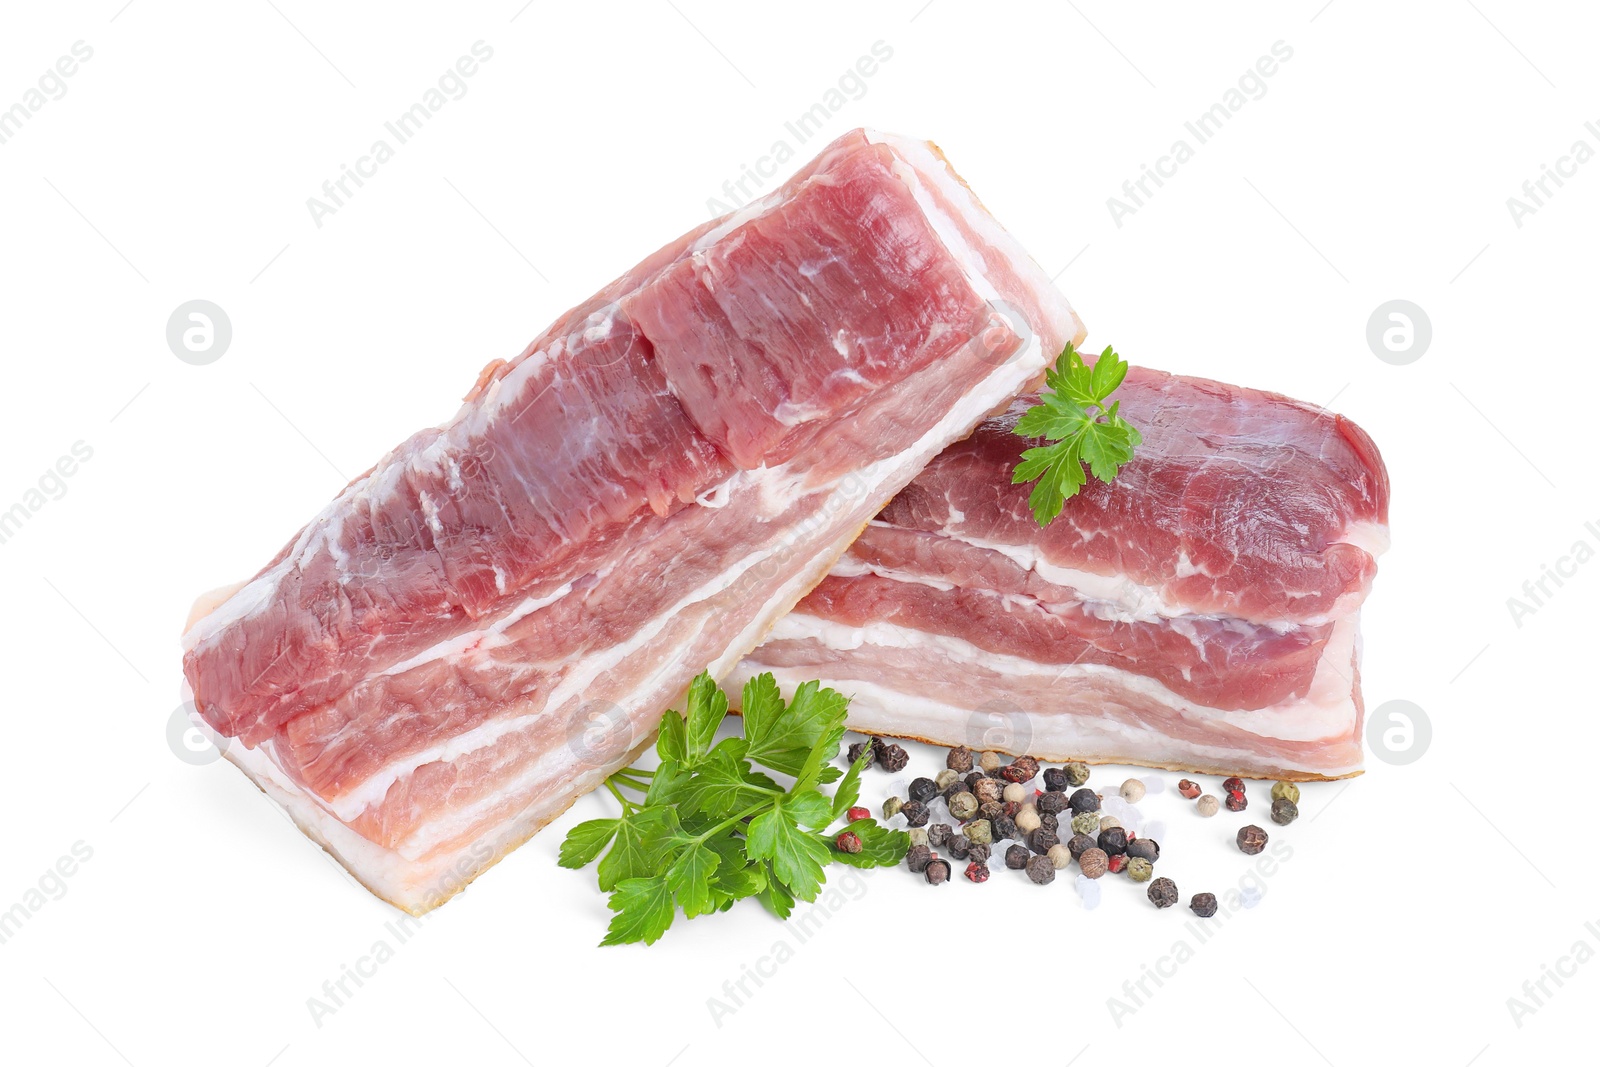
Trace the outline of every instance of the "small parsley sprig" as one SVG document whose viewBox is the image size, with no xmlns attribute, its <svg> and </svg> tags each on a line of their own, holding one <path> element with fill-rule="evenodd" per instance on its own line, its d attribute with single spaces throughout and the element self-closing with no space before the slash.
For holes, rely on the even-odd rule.
<svg viewBox="0 0 1600 1067">
<path fill-rule="evenodd" d="M 870 758 L 870 749 L 843 773 L 833 763 L 844 735 L 847 698 L 815 681 L 801 685 L 786 705 L 771 674 L 759 675 L 744 686 L 741 709 L 744 736 L 712 742 L 727 713 L 728 699 L 708 674 L 701 673 L 689 688 L 686 715 L 670 709 L 663 717 L 656 747 L 661 763 L 653 770 L 630 768 L 614 773 L 605 784 L 622 808 L 620 817 L 585 821 L 572 829 L 560 847 L 559 865 L 577 870 L 599 858 L 598 881 L 614 913 L 602 945 L 658 941 L 681 911 L 687 919 L 729 909 L 737 900 L 756 895 L 777 917 L 787 919 L 797 900 L 814 901 L 823 884 L 828 863 L 843 863 L 858 867 L 894 866 L 904 858 L 910 838 L 866 818 L 846 825 L 863 843 L 858 854 L 840 851 L 828 826 L 844 816 L 860 795 L 860 776 Z M 757 766 L 792 780 L 787 788 Z M 839 782 L 832 796 L 819 787 Z"/>
<path fill-rule="evenodd" d="M 1025 449 L 1013 475 L 1013 485 L 1038 480 L 1028 499 L 1039 526 L 1045 525 L 1061 513 L 1066 499 L 1075 495 L 1087 481 L 1084 466 L 1099 480 L 1109 483 L 1143 440 L 1139 430 L 1118 415 L 1119 402 L 1105 403 L 1126 377 L 1129 365 L 1108 345 L 1091 369 L 1070 342 L 1046 374 L 1046 390 L 1040 393 L 1040 403 L 1030 408 L 1019 420 L 1013 432 L 1028 438 L 1043 437 L 1054 443 Z"/>
</svg>

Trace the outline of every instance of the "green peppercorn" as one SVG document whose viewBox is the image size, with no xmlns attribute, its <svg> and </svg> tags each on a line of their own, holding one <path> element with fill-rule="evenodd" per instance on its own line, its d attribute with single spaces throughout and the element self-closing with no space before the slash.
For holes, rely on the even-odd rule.
<svg viewBox="0 0 1600 1067">
<path fill-rule="evenodd" d="M 961 776 L 956 770 L 950 769 L 946 769 L 938 773 L 934 780 L 938 790 L 942 793 L 946 790 L 953 784 L 959 781 Z"/>
<path fill-rule="evenodd" d="M 1151 879 L 1153 872 L 1153 866 L 1149 860 L 1137 857 L 1127 860 L 1126 873 L 1133 882 L 1145 882 Z"/>
<path fill-rule="evenodd" d="M 1151 882 L 1147 891 L 1147 898 L 1158 908 L 1168 908 L 1178 900 L 1178 891 L 1174 882 L 1170 878 L 1162 877 L 1155 879 Z"/>
<path fill-rule="evenodd" d="M 964 827 L 964 832 L 970 843 L 990 844 L 992 840 L 992 824 L 986 820 L 980 819 L 967 823 Z"/>
<path fill-rule="evenodd" d="M 883 807 L 883 816 L 886 820 L 891 818 L 900 813 L 904 805 L 904 801 L 900 798 L 891 796 L 885 800 Z"/>
<path fill-rule="evenodd" d="M 1029 878 L 1036 884 L 1043 885 L 1053 882 L 1056 876 L 1056 868 L 1047 856 L 1035 855 L 1028 860 L 1025 868 Z"/>
<path fill-rule="evenodd" d="M 1101 827 L 1101 818 L 1097 812 L 1084 812 L 1074 816 L 1071 822 L 1071 827 L 1075 833 L 1090 835 L 1097 835 Z"/>
<path fill-rule="evenodd" d="M 1090 778 L 1090 769 L 1087 764 L 1080 762 L 1069 762 L 1064 768 L 1068 784 L 1075 788 L 1084 785 Z"/>
<path fill-rule="evenodd" d="M 1120 788 L 1121 797 L 1130 803 L 1138 803 L 1146 795 L 1146 788 L 1143 782 L 1137 778 L 1130 778 L 1125 781 Z"/>
<path fill-rule="evenodd" d="M 1297 805 L 1300 798 L 1300 789 L 1296 783 L 1288 781 L 1276 781 L 1270 790 L 1271 799 L 1286 799 Z"/>
<path fill-rule="evenodd" d="M 1272 801 L 1270 817 L 1277 825 L 1287 825 L 1293 822 L 1298 816 L 1298 808 L 1295 802 L 1286 797 L 1280 797 Z"/>
<path fill-rule="evenodd" d="M 927 829 L 917 828 L 912 828 L 908 830 L 909 843 L 912 847 L 929 844 L 929 837 Z"/>
<path fill-rule="evenodd" d="M 1069 797 L 1069 803 L 1074 813 L 1097 812 L 1101 809 L 1100 798 L 1093 790 L 1086 788 L 1079 788 Z"/>
<path fill-rule="evenodd" d="M 1214 916 L 1218 909 L 1218 901 L 1214 894 L 1206 892 L 1193 894 L 1190 905 L 1191 910 L 1200 918 L 1209 918 Z"/>
<path fill-rule="evenodd" d="M 947 758 L 947 768 L 960 773 L 965 773 L 973 769 L 973 756 L 971 750 L 964 746 L 950 749 Z"/>
<path fill-rule="evenodd" d="M 999 752 L 993 751 L 985 751 L 980 755 L 978 765 L 980 769 L 986 773 L 997 770 L 1002 766 L 1004 762 Z"/>
<path fill-rule="evenodd" d="M 1248 855 L 1256 855 L 1263 851 L 1268 841 L 1268 835 L 1260 826 L 1248 825 L 1239 830 L 1236 836 L 1236 842 L 1240 851 Z"/>
<path fill-rule="evenodd" d="M 965 820 L 974 816 L 977 812 L 979 803 L 976 797 L 970 793 L 962 792 L 949 799 L 948 804 L 951 815 L 956 819 Z"/>
<path fill-rule="evenodd" d="M 1031 857 L 1030 851 L 1023 845 L 1012 845 L 1006 850 L 1005 861 L 1007 868 L 1015 870 L 1023 870 Z"/>
<path fill-rule="evenodd" d="M 1221 806 L 1220 802 L 1214 795 L 1206 794 L 1198 798 L 1196 802 L 1196 809 L 1201 816 L 1209 818 L 1217 814 Z"/>
<path fill-rule="evenodd" d="M 1107 854 L 1097 847 L 1091 847 L 1081 852 L 1078 857 L 1080 868 L 1084 876 L 1093 879 L 1097 879 L 1101 877 L 1107 872 L 1109 861 Z"/>
<path fill-rule="evenodd" d="M 1050 848 L 1046 853 L 1052 864 L 1058 870 L 1067 869 L 1074 857 L 1066 844 L 1058 843 Z"/>
<path fill-rule="evenodd" d="M 1080 857 L 1082 853 L 1089 849 L 1096 847 L 1094 838 L 1085 833 L 1074 833 L 1065 844 L 1074 858 Z"/>
</svg>

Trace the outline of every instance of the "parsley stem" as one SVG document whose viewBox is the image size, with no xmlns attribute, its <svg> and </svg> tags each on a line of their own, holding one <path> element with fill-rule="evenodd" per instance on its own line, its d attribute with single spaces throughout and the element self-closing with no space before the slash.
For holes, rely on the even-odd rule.
<svg viewBox="0 0 1600 1067">
<path fill-rule="evenodd" d="M 622 806 L 625 814 L 631 814 L 633 811 L 638 810 L 638 806 L 629 800 L 620 792 L 609 778 L 605 782 L 606 787 Z"/>
<path fill-rule="evenodd" d="M 773 806 L 773 802 L 763 801 L 757 803 L 706 831 L 693 840 L 693 844 L 699 844 L 747 818 Z"/>
</svg>

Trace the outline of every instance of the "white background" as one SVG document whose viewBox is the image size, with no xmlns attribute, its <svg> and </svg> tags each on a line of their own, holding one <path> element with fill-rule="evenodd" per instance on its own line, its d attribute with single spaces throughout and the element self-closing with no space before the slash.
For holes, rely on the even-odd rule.
<svg viewBox="0 0 1600 1067">
<path fill-rule="evenodd" d="M 17 502 L 79 440 L 94 454 L 0 551 L 7 677 L 0 910 L 21 901 L 78 841 L 93 854 L 0 950 L 0 1058 L 16 1063 L 245 1064 L 622 1061 L 643 1065 L 850 1060 L 950 1064 L 997 1054 L 997 1034 L 1028 1062 L 1532 1063 L 1591 1042 L 1600 963 L 1585 963 L 1518 1025 L 1506 1001 L 1583 941 L 1600 950 L 1589 757 L 1600 744 L 1592 675 L 1600 562 L 1586 563 L 1518 626 L 1506 601 L 1581 540 L 1600 548 L 1593 454 L 1599 162 L 1587 164 L 1518 228 L 1505 203 L 1600 120 L 1592 8 L 1485 1 L 1211 4 L 709 3 L 404 5 L 96 0 L 0 12 L 0 108 L 13 104 L 80 39 L 94 55 L 0 150 L 4 364 L 0 510 Z M 319 1027 L 306 1002 L 384 938 L 397 913 L 357 888 L 224 761 L 197 767 L 176 758 L 165 729 L 181 698 L 177 637 L 194 594 L 254 572 L 344 481 L 414 429 L 446 418 L 485 361 L 513 355 L 554 316 L 708 213 L 706 203 L 881 40 L 893 53 L 786 170 L 837 134 L 864 124 L 931 138 L 1075 302 L 1097 347 L 1110 342 L 1134 362 L 1282 391 L 1351 415 L 1377 439 L 1393 475 L 1393 539 L 1365 615 L 1367 703 L 1412 700 L 1430 716 L 1434 739 L 1422 759 L 1306 791 L 1298 824 L 1272 828 L 1258 786 L 1252 814 L 1292 848 L 1256 905 L 1194 937 L 1186 909 L 1152 910 L 1136 887 L 1108 878 L 1101 907 L 1086 911 L 1066 879 L 1040 889 L 1001 869 L 990 884 L 928 889 L 903 871 L 878 872 L 719 1026 L 707 1002 L 795 933 L 751 904 L 673 931 L 652 949 L 595 949 L 608 917 L 592 876 L 554 866 L 565 827 L 607 810 L 592 796 L 435 915 Z M 480 39 L 494 55 L 412 142 L 318 229 L 305 204 Z M 1189 893 L 1233 887 L 1251 866 L 1230 844 L 1242 815 L 1200 821 L 1169 790 L 1143 806 L 1169 825 L 1161 869 Z M 1120 228 L 1106 205 L 1281 40 L 1294 56 Z M 234 327 L 231 348 L 209 367 L 180 363 L 164 340 L 172 309 L 196 297 L 219 303 Z M 1432 319 L 1432 346 L 1407 367 L 1380 362 L 1364 339 L 1369 314 L 1395 297 L 1417 302 Z M 1136 1005 L 1122 987 L 1149 966 L 1173 974 Z M 918 748 L 911 770 L 933 771 L 942 754 Z M 1181 939 L 1194 958 L 1163 963 Z"/>
</svg>

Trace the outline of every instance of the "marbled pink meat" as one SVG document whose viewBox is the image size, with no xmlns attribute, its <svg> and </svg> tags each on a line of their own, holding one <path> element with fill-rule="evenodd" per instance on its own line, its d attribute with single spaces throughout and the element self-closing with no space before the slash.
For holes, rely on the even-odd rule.
<svg viewBox="0 0 1600 1067">
<path fill-rule="evenodd" d="M 565 315 L 514 360 L 490 365 L 451 421 L 406 440 L 348 487 L 263 570 L 197 620 L 186 635 L 185 670 L 200 718 L 229 738 L 228 755 L 376 893 L 415 912 L 439 903 L 628 760 L 699 670 L 723 674 L 818 580 L 877 509 L 937 453 L 1038 378 L 1049 355 L 1083 334 L 1072 309 L 928 144 L 858 131 L 843 136 L 769 197 L 686 234 Z"/>
<path fill-rule="evenodd" d="M 1050 525 L 1040 529 L 1027 506 L 1028 486 L 1011 486 L 1009 476 L 1027 442 L 1010 431 L 1034 398 L 1026 396 L 939 457 L 878 516 L 832 572 L 740 667 L 737 677 L 769 669 L 788 685 L 814 677 L 853 695 L 852 722 L 863 729 L 987 747 L 1026 749 L 1034 755 L 1262 776 L 1331 777 L 1355 773 L 1361 766 L 1357 618 L 1387 539 L 1388 475 L 1370 438 L 1349 420 L 1275 394 L 1135 368 L 1119 391 L 1122 414 L 1143 431 L 1144 443 L 1110 485 L 1092 480 Z"/>
</svg>

